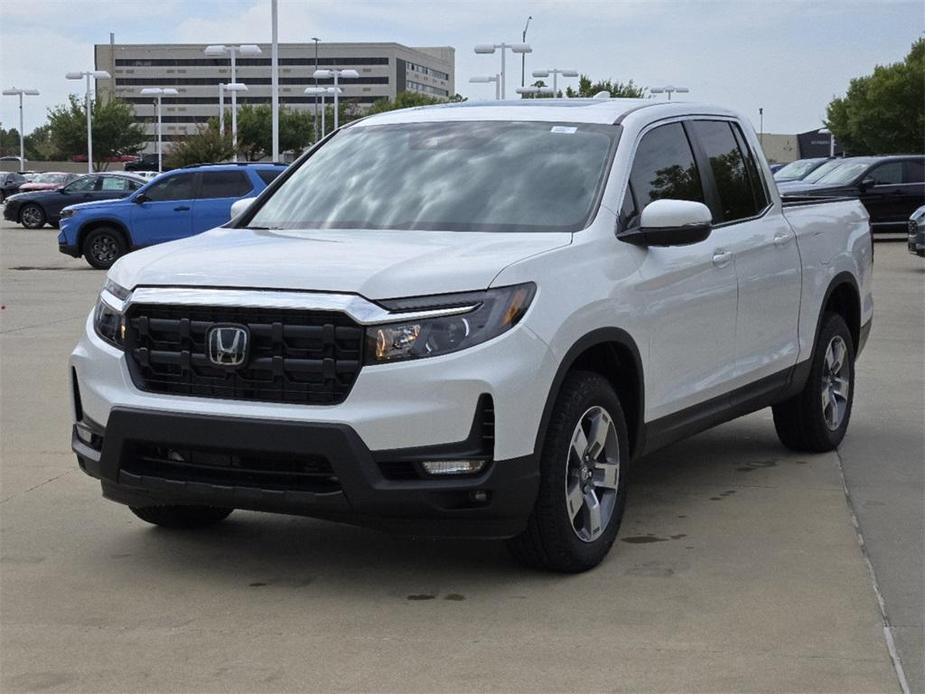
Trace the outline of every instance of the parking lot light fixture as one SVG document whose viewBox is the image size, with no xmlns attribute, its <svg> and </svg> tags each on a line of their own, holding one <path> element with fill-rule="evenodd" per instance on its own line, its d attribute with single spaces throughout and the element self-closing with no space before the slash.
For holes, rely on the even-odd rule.
<svg viewBox="0 0 925 694">
<path fill-rule="evenodd" d="M 3 95 L 19 97 L 19 128 L 20 150 L 20 169 L 25 169 L 24 144 L 24 130 L 23 107 L 23 96 L 35 96 L 40 94 L 38 90 L 32 89 L 24 89 L 13 87 L 2 91 Z"/>
<path fill-rule="evenodd" d="M 492 76 L 474 76 L 469 79 L 469 83 L 495 83 L 495 99 L 498 100 L 501 98 L 500 87 L 500 75 L 496 75 Z"/>
<path fill-rule="evenodd" d="M 174 88 L 144 88 L 139 92 L 143 95 L 150 95 L 156 97 L 157 141 L 158 169 L 158 173 L 163 172 L 162 139 L 162 97 L 166 95 L 168 96 L 177 95 L 178 91 Z"/>
<path fill-rule="evenodd" d="M 237 83 L 236 74 L 236 59 L 238 55 L 245 56 L 250 56 L 262 54 L 260 47 L 255 44 L 246 44 L 234 45 L 214 44 L 207 46 L 204 50 L 205 55 L 213 57 L 221 57 L 228 56 L 230 61 L 230 83 Z M 232 90 L 232 117 L 233 155 L 233 161 L 237 161 L 236 117 L 237 103 L 236 91 Z"/>
<path fill-rule="evenodd" d="M 75 80 L 86 79 L 86 85 L 85 106 L 86 110 L 88 150 L 88 173 L 93 173 L 92 140 L 92 123 L 91 92 L 90 81 L 91 77 L 96 80 L 105 79 L 111 79 L 111 75 L 107 71 L 95 70 L 75 72 L 69 72 L 64 76 L 68 79 Z"/>
<path fill-rule="evenodd" d="M 668 96 L 668 100 L 671 101 L 672 95 L 674 93 L 689 93 L 689 88 L 682 86 L 667 85 L 663 86 L 653 87 L 649 89 L 650 93 L 655 94 L 659 94 L 666 93 Z"/>
<path fill-rule="evenodd" d="M 304 90 L 305 95 L 314 95 L 316 99 L 320 98 L 321 106 L 321 131 L 320 138 L 316 132 L 315 142 L 323 138 L 325 134 L 326 125 L 325 118 L 325 96 L 335 96 L 343 91 L 338 88 L 336 91 L 334 87 L 309 87 Z"/>
<path fill-rule="evenodd" d="M 474 47 L 475 54 L 493 54 L 500 49 L 501 59 L 500 84 L 499 90 L 500 92 L 500 98 L 504 99 L 506 95 L 505 88 L 505 59 L 506 53 L 509 49 L 512 53 L 521 54 L 532 53 L 532 49 L 529 44 L 523 43 L 514 43 L 512 44 L 504 43 L 498 44 L 479 44 Z"/>
<path fill-rule="evenodd" d="M 558 95 L 558 91 L 557 82 L 558 76 L 573 78 L 579 76 L 578 71 L 570 69 L 551 68 L 547 70 L 532 71 L 532 76 L 536 78 L 546 78 L 552 75 L 553 80 L 553 84 L 552 88 L 555 95 Z"/>
<path fill-rule="evenodd" d="M 334 127 L 335 131 L 339 126 L 339 103 L 338 99 L 342 91 L 339 87 L 339 79 L 355 79 L 359 78 L 359 73 L 354 69 L 322 69 L 314 71 L 313 76 L 316 79 L 333 79 L 333 92 Z"/>
<path fill-rule="evenodd" d="M 247 87 L 245 83 L 232 82 L 230 83 L 219 83 L 219 131 L 223 137 L 225 132 L 224 123 L 224 92 L 232 92 L 233 95 L 238 92 L 247 91 Z M 233 117 L 233 125 L 236 132 L 236 117 Z"/>
</svg>

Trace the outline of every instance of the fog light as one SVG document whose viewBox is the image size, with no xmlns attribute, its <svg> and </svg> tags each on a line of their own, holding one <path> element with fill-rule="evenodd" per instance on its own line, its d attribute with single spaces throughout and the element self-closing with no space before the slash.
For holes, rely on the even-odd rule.
<svg viewBox="0 0 925 694">
<path fill-rule="evenodd" d="M 88 445 L 92 445 L 94 433 L 89 427 L 82 423 L 78 422 L 75 426 L 78 439 Z"/>
<path fill-rule="evenodd" d="M 450 461 L 427 461 L 420 463 L 427 473 L 433 475 L 460 475 L 473 474 L 478 472 L 484 468 L 486 464 L 486 460 L 454 460 Z"/>
</svg>

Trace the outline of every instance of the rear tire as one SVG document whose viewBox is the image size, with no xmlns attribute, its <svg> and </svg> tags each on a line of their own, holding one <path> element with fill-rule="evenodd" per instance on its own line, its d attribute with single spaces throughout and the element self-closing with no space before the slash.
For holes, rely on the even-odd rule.
<svg viewBox="0 0 925 694">
<path fill-rule="evenodd" d="M 39 205 L 33 204 L 27 204 L 21 209 L 19 216 L 21 225 L 29 229 L 38 229 L 44 226 L 46 222 L 46 217 L 44 211 Z"/>
<path fill-rule="evenodd" d="M 136 516 L 149 523 L 163 527 L 178 529 L 190 529 L 210 526 L 222 521 L 231 513 L 233 509 L 205 506 L 178 506 L 129 507 Z"/>
<path fill-rule="evenodd" d="M 792 450 L 804 452 L 824 452 L 834 450 L 844 438 L 850 419 L 853 401 L 855 373 L 855 348 L 851 334 L 843 318 L 836 313 L 825 313 L 812 360 L 810 374 L 802 391 L 789 399 L 773 406 L 775 428 L 781 443 Z"/>
<path fill-rule="evenodd" d="M 84 239 L 82 245 L 82 253 L 89 264 L 96 269 L 109 269 L 117 259 L 126 253 L 127 249 L 123 235 L 116 229 L 109 227 L 100 227 L 89 232 Z"/>
<path fill-rule="evenodd" d="M 617 535 L 625 506 L 627 469 L 629 462 L 628 437 L 624 414 L 619 399 L 608 381 L 597 373 L 573 371 L 566 379 L 555 404 L 543 445 L 540 462 L 540 486 L 536 502 L 524 533 L 508 541 L 508 547 L 517 560 L 530 567 L 568 573 L 582 572 L 597 566 L 608 553 Z"/>
</svg>

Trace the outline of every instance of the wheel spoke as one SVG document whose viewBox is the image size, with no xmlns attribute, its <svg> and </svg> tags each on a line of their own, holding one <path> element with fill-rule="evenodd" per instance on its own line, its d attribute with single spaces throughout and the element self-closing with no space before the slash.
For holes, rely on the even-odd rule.
<svg viewBox="0 0 925 694">
<path fill-rule="evenodd" d="M 588 534 L 590 539 L 595 539 L 602 531 L 602 516 L 600 504 L 596 495 L 593 490 L 584 494 L 584 503 L 583 507 L 584 519 L 586 524 L 585 528 Z"/>
<path fill-rule="evenodd" d="M 568 509 L 569 518 L 573 521 L 581 509 L 584 503 L 584 496 L 582 491 L 580 482 L 577 480 L 572 480 L 567 490 L 566 500 Z"/>
<path fill-rule="evenodd" d="M 824 414 L 828 411 L 831 404 L 831 397 L 829 388 L 825 385 L 823 385 L 821 395 L 822 405 Z"/>
<path fill-rule="evenodd" d="M 841 377 L 836 377 L 833 389 L 833 394 L 843 400 L 847 400 L 849 389 L 849 383 L 847 378 Z"/>
<path fill-rule="evenodd" d="M 605 448 L 607 437 L 612 424 L 609 418 L 603 410 L 602 410 L 590 419 L 590 425 L 588 447 L 588 454 L 592 459 L 596 459 Z"/>
<path fill-rule="evenodd" d="M 583 429 L 579 423 L 573 435 L 571 446 L 572 451 L 578 460 L 582 460 L 586 455 L 588 448 L 588 441 Z"/>
<path fill-rule="evenodd" d="M 615 490 L 618 486 L 619 468 L 619 463 L 607 461 L 597 463 L 594 473 L 594 482 L 596 486 Z"/>
</svg>

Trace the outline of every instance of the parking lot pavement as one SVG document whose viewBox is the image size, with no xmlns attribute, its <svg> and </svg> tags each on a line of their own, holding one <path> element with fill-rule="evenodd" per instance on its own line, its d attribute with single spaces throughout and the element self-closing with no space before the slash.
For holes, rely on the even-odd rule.
<svg viewBox="0 0 925 694">
<path fill-rule="evenodd" d="M 861 363 L 858 404 L 848 443 L 841 452 L 848 481 L 867 496 L 846 500 L 838 454 L 794 455 L 778 445 L 768 412 L 756 413 L 664 450 L 634 470 L 624 527 L 610 557 L 597 570 L 578 576 L 543 575 L 516 567 L 499 543 L 443 542 L 395 538 L 372 531 L 307 519 L 239 512 L 212 530 L 180 534 L 146 526 L 122 507 L 100 499 L 99 485 L 79 472 L 68 446 L 70 416 L 65 365 L 103 276 L 57 253 L 53 230 L 29 232 L 4 228 L 0 230 L 0 373 L 2 449 L 0 468 L 0 681 L 3 691 L 529 691 L 546 690 L 898 692 L 872 580 L 851 519 L 852 505 L 863 528 L 907 525 L 911 542 L 920 519 L 906 502 L 894 504 L 908 470 L 894 460 L 921 451 L 910 432 L 896 450 L 888 437 L 902 433 L 905 419 L 922 424 L 921 386 L 908 373 L 921 367 L 921 301 L 918 326 L 886 296 L 879 297 L 874 337 Z M 878 282 L 922 282 L 915 259 L 896 244 L 877 248 Z M 900 599 L 915 565 L 900 553 L 876 552 L 870 539 L 868 555 L 891 566 Z M 875 460 L 890 472 L 888 481 L 868 473 Z M 900 356 L 902 340 L 919 347 L 906 363 Z M 894 583 L 883 572 L 881 590 Z"/>
</svg>

